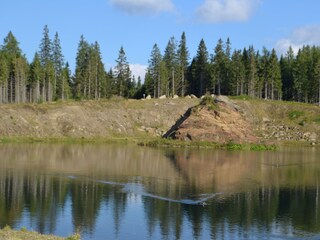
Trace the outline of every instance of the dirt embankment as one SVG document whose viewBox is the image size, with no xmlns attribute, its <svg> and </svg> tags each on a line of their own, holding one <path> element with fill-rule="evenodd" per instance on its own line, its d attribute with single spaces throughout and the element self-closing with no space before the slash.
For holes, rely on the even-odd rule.
<svg viewBox="0 0 320 240">
<path fill-rule="evenodd" d="M 257 100 L 231 100 L 226 97 L 218 97 L 213 106 L 201 105 L 199 99 L 184 99 L 116 100 L 69 102 L 65 102 L 38 104 L 12 104 L 0 106 L 0 137 L 55 138 L 102 138 L 135 137 L 139 138 L 168 136 L 187 141 L 212 141 L 220 143 L 248 143 L 290 141 L 301 141 L 316 144 L 320 135 L 320 107 L 306 104 Z"/>
<path fill-rule="evenodd" d="M 214 105 L 200 105 L 196 107 L 190 112 L 190 116 L 172 132 L 172 136 L 182 140 L 213 141 L 221 143 L 265 143 L 288 142 L 303 142 L 315 145 L 319 141 L 320 133 L 320 108 L 314 105 L 299 103 L 276 101 L 254 100 L 231 100 L 227 97 L 221 96 L 215 99 Z"/>
<path fill-rule="evenodd" d="M 133 100 L 124 100 L 118 99 L 116 100 L 90 101 L 72 102 L 45 103 L 41 104 L 16 104 L 0 105 L 0 137 L 64 138 L 93 138 L 140 137 L 161 136 L 175 123 L 176 119 L 186 112 L 189 108 L 198 104 L 198 100 L 194 99 Z"/>
</svg>

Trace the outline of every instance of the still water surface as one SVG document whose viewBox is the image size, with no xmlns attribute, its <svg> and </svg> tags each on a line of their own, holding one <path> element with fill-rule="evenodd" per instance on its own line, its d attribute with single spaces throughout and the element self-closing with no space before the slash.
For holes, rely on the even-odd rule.
<svg viewBox="0 0 320 240">
<path fill-rule="evenodd" d="M 2 144 L 0 150 L 0 227 L 7 225 L 18 229 L 22 227 L 44 233 L 50 233 L 61 236 L 68 236 L 77 231 L 81 233 L 83 239 L 306 239 L 320 239 L 320 232 L 319 186 L 320 182 L 320 151 L 313 148 L 297 148 L 285 149 L 275 152 L 265 152 L 171 149 L 157 149 L 126 145 L 93 145 L 33 144 Z"/>
</svg>

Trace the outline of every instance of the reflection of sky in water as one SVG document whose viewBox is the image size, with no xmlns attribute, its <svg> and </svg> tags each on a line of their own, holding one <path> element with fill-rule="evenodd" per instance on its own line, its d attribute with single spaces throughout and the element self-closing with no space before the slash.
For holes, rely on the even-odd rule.
<svg viewBox="0 0 320 240">
<path fill-rule="evenodd" d="M 12 195 L 0 194 L 0 207 L 13 199 L 11 209 L 2 215 L 2 225 L 5 217 L 14 217 L 15 228 L 27 227 L 28 229 L 65 236 L 70 235 L 77 230 L 81 231 L 82 239 L 242 239 L 258 238 L 263 239 L 298 239 L 306 237 L 317 239 L 320 229 L 319 193 L 320 189 L 317 184 L 320 180 L 319 151 L 307 149 L 295 149 L 276 152 L 236 152 L 205 150 L 166 150 L 121 146 L 114 147 L 89 145 L 39 145 L 33 146 L 5 145 L 0 151 L 2 157 L 0 169 L 0 191 L 10 192 L 5 185 L 12 188 Z M 45 157 L 48 150 L 52 150 L 55 154 Z M 32 194 L 32 189 L 38 191 L 37 195 Z M 202 206 L 203 201 L 209 205 Z M 22 196 L 15 200 L 14 196 Z M 51 197 L 46 200 L 43 196 Z"/>
</svg>

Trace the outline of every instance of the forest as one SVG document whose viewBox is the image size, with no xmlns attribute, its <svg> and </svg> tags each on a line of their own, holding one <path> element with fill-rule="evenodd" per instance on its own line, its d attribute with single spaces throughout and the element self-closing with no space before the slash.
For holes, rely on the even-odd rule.
<svg viewBox="0 0 320 240">
<path fill-rule="evenodd" d="M 243 49 L 232 49 L 231 42 L 229 38 L 224 41 L 220 38 L 211 53 L 207 48 L 205 41 L 201 39 L 195 57 L 190 57 L 185 33 L 183 32 L 180 39 L 170 38 L 163 53 L 157 44 L 153 45 L 150 56 L 144 82 L 132 75 L 124 48 L 121 45 L 115 67 L 107 70 L 102 61 L 101 50 L 98 42 L 90 43 L 82 35 L 78 44 L 75 69 L 72 74 L 68 63 L 65 59 L 62 50 L 58 32 L 51 40 L 48 26 L 45 26 L 38 50 L 34 55 L 33 59 L 30 63 L 20 48 L 18 41 L 10 30 L 0 47 L 0 103 L 22 103 L 26 102 L 37 103 L 73 99 L 103 99 L 115 96 L 126 98 L 142 98 L 149 95 L 155 98 L 165 95 L 171 98 L 175 95 L 182 96 L 193 94 L 199 97 L 205 94 L 230 95 L 235 96 L 246 95 L 252 98 L 293 101 L 320 104 L 320 47 L 307 45 L 299 49 L 296 54 L 290 46 L 285 55 L 279 56 L 275 49 L 269 50 L 263 46 L 262 51 L 256 50 L 253 45 Z"/>
</svg>

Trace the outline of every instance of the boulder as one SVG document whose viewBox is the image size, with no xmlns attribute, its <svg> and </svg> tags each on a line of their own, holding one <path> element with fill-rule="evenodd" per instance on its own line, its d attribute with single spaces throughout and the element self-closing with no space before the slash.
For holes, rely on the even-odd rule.
<svg viewBox="0 0 320 240">
<path fill-rule="evenodd" d="M 191 94 L 190 97 L 196 99 L 198 99 L 196 98 L 198 97 L 193 94 Z"/>
<path fill-rule="evenodd" d="M 166 95 L 163 95 L 158 98 L 160 99 L 166 99 Z"/>
<path fill-rule="evenodd" d="M 191 99 L 191 97 L 192 96 L 188 95 L 184 97 L 187 99 Z"/>
<path fill-rule="evenodd" d="M 151 95 L 149 95 L 145 98 L 149 100 L 152 99 Z"/>
<path fill-rule="evenodd" d="M 178 99 L 180 97 L 178 95 L 174 95 L 173 98 L 174 99 Z"/>
</svg>

